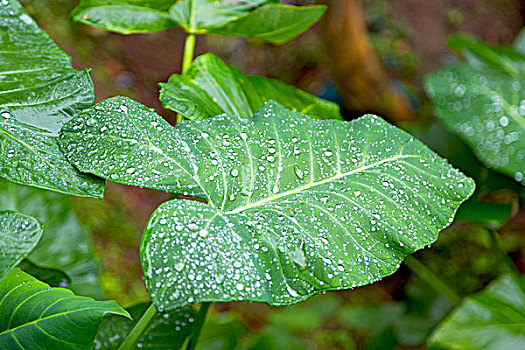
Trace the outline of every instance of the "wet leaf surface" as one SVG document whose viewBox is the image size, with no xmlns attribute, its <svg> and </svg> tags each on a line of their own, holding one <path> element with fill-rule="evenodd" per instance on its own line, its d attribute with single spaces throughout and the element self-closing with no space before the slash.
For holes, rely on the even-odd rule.
<svg viewBox="0 0 525 350">
<path fill-rule="evenodd" d="M 390 125 L 379 117 L 368 115 L 351 122 L 312 119 L 286 109 L 274 102 L 267 103 L 251 119 L 222 115 L 202 121 L 184 122 L 173 128 L 152 111 L 127 98 L 114 98 L 95 106 L 67 124 L 61 134 L 61 144 L 71 161 L 80 169 L 120 183 L 182 193 L 207 199 L 208 203 L 175 200 L 164 203 L 153 214 L 143 234 L 141 253 L 147 288 L 156 306 L 161 310 L 169 310 L 196 302 L 245 300 L 265 302 L 274 305 L 289 305 L 324 291 L 351 288 L 374 282 L 394 272 L 405 256 L 434 242 L 439 231 L 450 224 L 458 207 L 474 191 L 474 183 L 408 134 Z"/>
<path fill-rule="evenodd" d="M 0 279 L 4 276 L 21 261 L 28 256 L 38 243 L 42 235 L 43 227 L 35 218 L 12 211 L 0 211 Z"/>
<path fill-rule="evenodd" d="M 0 176 L 13 182 L 80 196 L 102 197 L 104 185 L 101 180 L 79 172 L 68 162 L 59 149 L 57 142 L 58 132 L 64 123 L 94 103 L 94 89 L 87 70 L 74 70 L 71 65 L 71 59 L 65 52 L 61 51 L 45 33 L 41 31 L 16 0 L 2 0 L 0 8 L 0 82 L 0 172 Z"/>
</svg>

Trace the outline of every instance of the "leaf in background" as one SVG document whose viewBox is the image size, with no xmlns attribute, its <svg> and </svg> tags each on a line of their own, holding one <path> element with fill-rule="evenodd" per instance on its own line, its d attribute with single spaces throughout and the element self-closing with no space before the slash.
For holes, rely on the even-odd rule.
<svg viewBox="0 0 525 350">
<path fill-rule="evenodd" d="M 235 67 L 226 65 L 218 56 L 212 53 L 207 53 L 196 58 L 185 74 L 175 74 L 170 77 L 168 83 L 161 83 L 160 99 L 164 107 L 173 110 L 191 120 L 204 119 L 224 113 L 244 117 L 252 116 L 265 102 L 271 99 L 290 109 L 294 109 L 321 119 L 342 119 L 337 104 L 324 100 L 277 80 L 255 75 L 245 75 Z"/>
<path fill-rule="evenodd" d="M 6 210 L 0 212 L 0 280 L 13 268 L 21 261 L 28 256 L 38 243 L 42 235 L 43 227 L 35 218 L 12 211 Z"/>
<path fill-rule="evenodd" d="M 103 297 L 102 290 L 97 276 L 100 268 L 93 256 L 89 235 L 87 231 L 79 222 L 71 207 L 71 198 L 61 194 L 17 185 L 0 179 L 0 207 L 13 210 L 36 217 L 46 226 L 40 242 L 28 258 L 42 267 L 57 268 L 64 271 L 71 279 L 71 289 L 77 294 L 86 295 L 99 299 Z"/>
<path fill-rule="evenodd" d="M 60 141 L 69 158 L 78 168 L 120 183 L 202 196 L 210 203 L 177 200 L 164 203 L 155 211 L 146 227 L 141 246 L 141 255 L 147 288 L 156 306 L 161 310 L 168 310 L 197 302 L 245 300 L 265 302 L 274 305 L 289 305 L 324 291 L 350 288 L 374 282 L 394 272 L 405 256 L 434 242 L 439 231 L 450 224 L 458 207 L 474 191 L 474 183 L 408 134 L 371 115 L 349 122 L 312 119 L 287 110 L 273 102 L 267 104 L 250 119 L 222 115 L 202 121 L 183 122 L 174 128 L 149 109 L 127 98 L 115 98 L 106 101 L 85 112 L 62 129 Z"/>
<path fill-rule="evenodd" d="M 450 48 L 460 52 L 471 66 L 483 70 L 493 70 L 500 71 L 513 76 L 520 74 L 525 72 L 525 55 L 517 51 L 510 47 L 504 46 L 492 46 L 485 43 L 468 34 L 454 34 L 448 37 L 448 45 Z"/>
<path fill-rule="evenodd" d="M 71 18 L 78 22 L 119 33 L 124 34 L 154 32 L 161 31 L 172 27 L 176 27 L 178 23 L 170 17 L 167 11 L 175 2 L 174 0 L 94 0 L 81 0 L 80 4 L 71 12 Z"/>
<path fill-rule="evenodd" d="M 441 323 L 427 342 L 431 348 L 446 349 L 481 349 L 485 350 L 518 349 L 525 348 L 525 334 L 524 330 L 525 320 L 525 276 L 517 277 L 509 275 L 500 278 L 489 285 L 480 293 L 468 298 Z"/>
<path fill-rule="evenodd" d="M 322 5 L 306 6 L 296 6 L 281 4 L 269 4 L 254 10 L 247 15 L 229 23 L 222 27 L 208 30 L 209 33 L 242 38 L 253 37 L 279 45 L 286 43 L 301 34 L 321 19 L 326 10 L 326 6 Z"/>
<path fill-rule="evenodd" d="M 65 288 L 69 287 L 71 282 L 69 277 L 62 271 L 57 269 L 49 268 L 45 268 L 37 265 L 26 259 L 20 263 L 17 267 L 26 273 L 34 277 L 40 281 L 45 283 L 53 287 L 58 287 Z"/>
<path fill-rule="evenodd" d="M 138 347 L 145 350 L 150 349 L 155 349 L 176 350 L 180 349 L 186 339 L 191 333 L 196 312 L 191 306 L 186 308 L 174 310 L 168 313 L 157 313 L 149 323 L 138 343 Z M 94 340 L 93 349 L 116 350 L 136 324 L 151 303 L 142 303 L 127 309 L 133 320 L 117 316 L 113 316 L 105 317 L 101 323 L 99 330 Z"/>
<path fill-rule="evenodd" d="M 71 14 L 73 20 L 97 27 L 123 34 L 155 32 L 178 26 L 182 27 L 187 33 L 200 34 L 217 34 L 242 38 L 255 37 L 276 44 L 282 44 L 296 37 L 309 28 L 320 19 L 326 10 L 325 5 L 297 6 L 281 4 L 276 0 L 231 1 L 225 0 L 161 0 L 157 1 L 145 0 L 82 0 Z"/>
<path fill-rule="evenodd" d="M 426 89 L 434 104 L 438 116 L 448 128 L 459 134 L 473 149 L 477 157 L 488 167 L 510 176 L 523 183 L 525 171 L 525 85 L 525 81 L 521 75 L 518 79 L 505 74 L 490 73 L 483 73 L 472 68 L 467 65 L 462 64 L 439 71 L 426 77 Z"/>
<path fill-rule="evenodd" d="M 0 282 L 0 343 L 3 349 L 89 349 L 91 346 L 101 320 L 104 315 L 111 314 L 129 317 L 129 314 L 114 301 L 96 301 L 91 298 L 76 296 L 68 289 L 60 288 L 52 288 L 20 270 L 16 268 Z"/>
<path fill-rule="evenodd" d="M 45 33 L 41 31 L 16 0 L 5 0 L 0 7 L 0 40 L 2 47 L 0 54 L 0 139 L 0 176 L 13 182 L 47 189 L 68 194 L 91 197 L 102 197 L 104 184 L 101 180 L 79 172 L 68 162 L 59 149 L 57 142 L 58 132 L 63 124 L 81 111 L 94 103 L 94 89 L 87 70 L 72 70 L 70 57 L 58 48 Z"/>
<path fill-rule="evenodd" d="M 496 230 L 502 227 L 512 215 L 512 210 L 513 206 L 512 203 L 500 203 L 484 201 L 468 201 L 462 205 L 458 211 L 456 217 L 458 219 L 466 219 L 475 222 L 477 222 L 493 230 Z"/>
<path fill-rule="evenodd" d="M 525 55 L 525 28 L 521 30 L 516 37 L 513 43 L 513 48 L 517 51 Z"/>
</svg>

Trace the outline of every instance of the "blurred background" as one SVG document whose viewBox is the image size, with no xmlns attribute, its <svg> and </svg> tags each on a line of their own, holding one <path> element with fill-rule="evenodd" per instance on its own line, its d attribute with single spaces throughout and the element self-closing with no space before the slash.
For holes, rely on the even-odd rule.
<svg viewBox="0 0 525 350">
<path fill-rule="evenodd" d="M 244 72 L 276 78 L 339 104 L 347 120 L 369 112 L 377 114 L 406 129 L 471 176 L 484 179 L 478 187 L 477 197 L 504 206 L 501 216 L 494 215 L 489 226 L 461 219 L 484 214 L 468 212 L 468 205 L 451 227 L 442 232 L 437 243 L 416 255 L 419 261 L 442 278 L 462 297 L 477 291 L 511 267 L 492 248 L 495 230 L 501 247 L 521 272 L 525 272 L 525 211 L 522 205 L 524 192 L 518 184 L 481 166 L 464 144 L 435 121 L 432 106 L 421 87 L 424 75 L 459 59 L 446 46 L 447 35 L 459 32 L 470 33 L 491 44 L 510 44 L 525 24 L 525 4 L 517 0 L 323 0 L 330 7 L 323 20 L 294 41 L 279 47 L 257 41 L 214 36 L 198 37 L 196 55 L 212 51 Z M 236 344 L 255 349 L 419 349 L 432 329 L 453 308 L 449 301 L 437 293 L 406 266 L 402 266 L 395 274 L 375 284 L 349 291 L 328 293 L 288 308 L 274 308 L 261 304 L 239 303 L 215 304 L 212 320 L 203 333 L 204 348 L 214 349 L 233 348 Z M 69 0 L 23 0 L 23 4 L 40 25 L 73 59 L 75 68 L 92 68 L 97 102 L 115 95 L 129 96 L 152 108 L 173 124 L 176 114 L 162 108 L 158 99 L 158 82 L 165 82 L 171 74 L 180 72 L 184 39 L 183 33 L 177 29 L 152 34 L 123 36 L 69 21 L 69 14 L 78 2 Z M 118 302 L 125 307 L 147 300 L 138 253 L 138 245 L 144 225 L 155 208 L 169 196 L 165 193 L 107 183 L 104 202 L 92 199 L 73 198 L 71 204 L 77 227 L 89 237 L 83 254 L 89 254 L 102 289 L 92 293 Z M 315 2 L 306 0 L 291 3 L 303 5 Z"/>
</svg>

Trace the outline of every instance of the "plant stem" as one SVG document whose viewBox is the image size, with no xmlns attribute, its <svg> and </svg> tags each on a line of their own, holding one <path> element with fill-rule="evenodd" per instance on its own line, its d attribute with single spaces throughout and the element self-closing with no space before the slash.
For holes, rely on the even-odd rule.
<svg viewBox="0 0 525 350">
<path fill-rule="evenodd" d="M 135 349 L 142 335 L 146 329 L 152 318 L 156 315 L 157 311 L 153 303 L 151 304 L 139 320 L 135 326 L 132 330 L 127 336 L 117 350 L 128 350 Z"/>
<path fill-rule="evenodd" d="M 516 266 L 512 260 L 509 256 L 503 249 L 501 245 L 501 242 L 498 235 L 496 231 L 489 229 L 487 229 L 490 239 L 492 243 L 491 248 L 501 261 L 506 264 L 508 268 L 511 273 L 517 273 L 519 272 Z"/>
<path fill-rule="evenodd" d="M 193 326 L 193 331 L 190 340 L 186 349 L 189 350 L 194 350 L 195 348 L 200 334 L 209 308 L 211 304 L 212 303 L 202 303 L 199 311 L 196 317 L 195 322 Z"/>
<path fill-rule="evenodd" d="M 192 63 L 194 54 L 196 38 L 195 34 L 189 33 L 186 37 L 183 56 L 182 69 L 182 74 L 183 74 L 188 70 Z M 178 124 L 183 120 L 183 116 L 181 114 L 177 114 L 176 124 Z"/>
<path fill-rule="evenodd" d="M 182 71 L 183 74 L 188 70 L 193 60 L 193 58 L 195 47 L 196 38 L 195 34 L 188 34 L 186 38 L 183 56 Z"/>
<path fill-rule="evenodd" d="M 428 284 L 436 291 L 443 296 L 448 299 L 453 306 L 457 306 L 461 302 L 462 298 L 450 287 L 446 283 L 423 264 L 414 257 L 412 256 L 407 256 L 404 261 L 404 262 L 411 270 Z"/>
</svg>

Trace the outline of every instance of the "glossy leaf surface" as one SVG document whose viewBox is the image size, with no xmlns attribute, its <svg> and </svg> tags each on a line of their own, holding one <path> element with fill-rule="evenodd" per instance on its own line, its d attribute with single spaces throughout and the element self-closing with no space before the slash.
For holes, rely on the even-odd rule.
<svg viewBox="0 0 525 350">
<path fill-rule="evenodd" d="M 288 42 L 302 33 L 309 28 L 323 16 L 326 10 L 326 6 L 319 5 L 315 6 L 294 6 L 282 4 L 269 4 L 254 10 L 247 15 L 229 23 L 222 27 L 207 31 L 212 34 L 217 34 L 235 37 L 253 37 L 279 45 Z"/>
<path fill-rule="evenodd" d="M 168 313 L 157 313 L 149 323 L 138 344 L 138 348 L 143 349 L 157 349 L 176 350 L 180 349 L 187 337 L 191 334 L 193 322 L 196 313 L 194 309 L 190 307 L 174 310 Z M 93 349 L 116 350 L 146 310 L 150 303 L 142 303 L 127 309 L 133 320 L 117 316 L 104 317 L 94 341 Z"/>
<path fill-rule="evenodd" d="M 72 209 L 71 198 L 62 194 L 14 184 L 0 179 L 0 208 L 10 209 L 36 218 L 45 225 L 45 230 L 39 243 L 28 257 L 32 262 L 44 268 L 56 268 L 64 271 L 72 279 L 69 287 L 74 293 L 99 299 L 103 297 L 102 290 L 98 276 L 100 268 L 93 255 L 89 234 L 85 227 L 81 224 Z"/>
<path fill-rule="evenodd" d="M 523 182 L 525 171 L 525 81 L 522 75 L 516 78 L 506 74 L 490 73 L 485 73 L 465 65 L 458 65 L 432 74 L 426 78 L 426 89 L 433 101 L 437 114 L 447 127 L 460 135 L 472 148 L 477 157 L 487 166 L 512 177 L 517 181 Z"/>
<path fill-rule="evenodd" d="M 96 301 L 91 298 L 76 296 L 68 289 L 60 288 L 52 288 L 20 270 L 15 268 L 0 282 L 0 344 L 3 349 L 89 349 L 97 332 L 100 321 L 105 314 L 111 314 L 129 317 L 129 314 L 114 301 Z"/>
<path fill-rule="evenodd" d="M 518 349 L 525 348 L 525 277 L 504 276 L 493 282 L 477 295 L 468 298 L 444 320 L 429 339 L 430 348 L 447 349 L 481 349 L 485 350 Z"/>
<path fill-rule="evenodd" d="M 322 291 L 349 288 L 371 283 L 394 272 L 405 256 L 434 242 L 440 230 L 449 225 L 459 204 L 472 194 L 474 183 L 408 134 L 371 115 L 349 122 L 317 120 L 292 112 L 273 102 L 267 104 L 250 119 L 222 115 L 200 121 L 184 122 L 174 128 L 150 110 L 127 98 L 114 98 L 97 105 L 66 125 L 61 134 L 61 143 L 70 160 L 81 169 L 120 183 L 183 193 L 205 198 L 210 204 L 191 201 L 169 201 L 160 206 L 147 224 L 141 246 L 141 254 L 147 287 L 154 304 L 163 311 L 198 302 L 243 300 L 260 301 L 275 305 L 285 305 L 298 302 Z"/>
<path fill-rule="evenodd" d="M 196 58 L 188 71 L 184 74 L 173 74 L 167 83 L 161 83 L 160 99 L 164 107 L 172 110 L 192 120 L 209 118 L 223 113 L 245 117 L 251 116 L 262 106 L 265 101 L 274 100 L 289 109 L 294 109 L 320 119 L 342 119 L 338 106 L 334 103 L 324 100 L 277 80 L 255 75 L 245 75 L 235 67 L 226 65 L 218 56 L 212 53 L 207 53 Z"/>
<path fill-rule="evenodd" d="M 14 267 L 25 258 L 27 257 L 37 244 L 42 236 L 43 226 L 35 218 L 12 211 L 0 211 L 0 280 Z"/>
<path fill-rule="evenodd" d="M 16 0 L 5 0 L 0 7 L 0 82 L 0 176 L 13 182 L 80 196 L 101 197 L 103 193 L 103 182 L 91 176 L 79 173 L 65 158 L 59 149 L 57 142 L 58 132 L 63 124 L 84 109 L 92 105 L 94 101 L 94 89 L 87 70 L 73 70 L 69 56 L 58 48 L 46 34 L 41 31 Z"/>
<path fill-rule="evenodd" d="M 72 19 L 89 25 L 124 34 L 154 32 L 161 31 L 178 25 L 177 22 L 170 17 L 167 11 L 175 2 L 174 0 L 82 0 L 71 14 Z"/>
<path fill-rule="evenodd" d="M 187 33 L 202 34 L 217 34 L 244 38 L 254 37 L 277 44 L 282 44 L 294 38 L 306 30 L 321 18 L 327 7 L 318 5 L 310 6 L 296 6 L 281 4 L 276 0 L 233 1 L 221 0 L 184 0 L 180 1 L 168 0 L 147 1 L 143 0 L 82 0 L 72 13 L 72 19 L 90 25 L 124 34 L 152 32 L 161 31 L 172 27 L 181 26 Z"/>
</svg>

